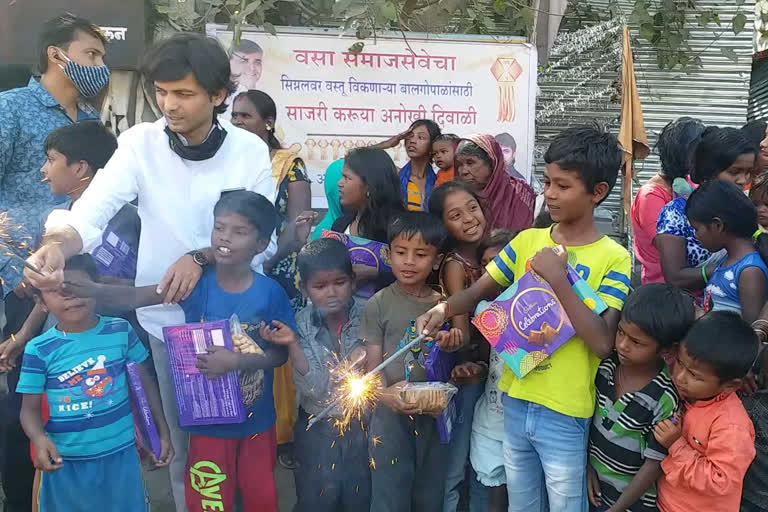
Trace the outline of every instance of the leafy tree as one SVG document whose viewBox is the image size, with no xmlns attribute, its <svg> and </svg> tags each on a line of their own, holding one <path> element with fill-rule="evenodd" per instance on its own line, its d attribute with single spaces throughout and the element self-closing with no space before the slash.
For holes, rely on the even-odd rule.
<svg viewBox="0 0 768 512">
<path fill-rule="evenodd" d="M 376 37 L 377 31 L 390 30 L 409 32 L 496 34 L 530 35 L 536 15 L 543 13 L 534 8 L 534 0 L 197 0 L 195 11 L 183 8 L 186 3 L 164 0 L 152 0 L 158 14 L 176 30 L 200 30 L 207 22 L 226 23 L 232 28 L 236 42 L 240 38 L 242 26 L 246 24 L 260 26 L 273 35 L 277 25 L 338 27 L 355 34 L 362 42 L 354 44 L 351 50 L 361 52 L 365 40 Z M 701 7 L 702 0 L 633 0 L 633 8 L 627 19 L 640 44 L 649 44 L 656 50 L 658 66 L 663 69 L 689 69 L 701 66 L 701 59 L 691 48 L 689 41 L 694 26 L 712 29 L 714 45 L 724 33 L 723 25 L 737 35 L 744 30 L 748 19 L 742 7 L 744 0 L 724 0 L 723 4 L 738 5 L 737 13 L 727 20 L 721 20 L 720 8 Z M 580 26 L 622 14 L 616 0 L 610 0 L 608 12 L 600 12 L 592 7 L 589 0 L 570 0 L 567 16 L 570 22 Z M 732 49 L 722 46 L 721 53 L 735 62 L 739 58 Z"/>
</svg>

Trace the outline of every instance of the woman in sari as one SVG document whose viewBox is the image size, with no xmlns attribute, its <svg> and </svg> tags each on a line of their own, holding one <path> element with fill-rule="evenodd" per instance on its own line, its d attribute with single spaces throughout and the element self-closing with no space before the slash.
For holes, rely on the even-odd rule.
<svg viewBox="0 0 768 512">
<path fill-rule="evenodd" d="M 303 237 L 296 232 L 296 217 L 310 217 L 311 194 L 304 161 L 298 157 L 300 146 L 296 144 L 285 150 L 275 135 L 276 106 L 270 96 L 259 90 L 249 90 L 238 95 L 233 102 L 231 123 L 258 135 L 269 145 L 272 161 L 272 175 L 278 191 L 275 206 L 279 217 L 278 246 L 276 254 L 264 264 L 264 273 L 277 281 L 285 289 L 295 310 L 301 309 L 304 305 L 299 287 L 296 259 L 298 251 L 306 240 L 306 233 Z M 295 467 L 290 446 L 293 436 L 293 428 L 296 418 L 295 392 L 290 361 L 275 369 L 273 389 L 277 416 L 276 427 L 279 462 L 290 470 Z"/>
<path fill-rule="evenodd" d="M 486 134 L 476 134 L 463 139 L 458 144 L 455 156 L 456 179 L 464 182 L 474 189 L 483 201 L 485 208 L 488 231 L 499 228 L 519 231 L 531 227 L 533 220 L 533 212 L 536 195 L 531 186 L 521 179 L 509 175 L 506 169 L 502 148 L 492 135 Z"/>
</svg>

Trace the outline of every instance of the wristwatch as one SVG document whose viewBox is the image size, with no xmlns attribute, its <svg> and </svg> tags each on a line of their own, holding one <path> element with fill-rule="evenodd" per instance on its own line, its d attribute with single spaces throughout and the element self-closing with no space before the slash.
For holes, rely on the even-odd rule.
<svg viewBox="0 0 768 512">
<path fill-rule="evenodd" d="M 193 250 L 185 254 L 192 256 L 195 263 L 201 267 L 205 267 L 210 263 L 207 257 L 204 252 L 197 250 Z"/>
</svg>

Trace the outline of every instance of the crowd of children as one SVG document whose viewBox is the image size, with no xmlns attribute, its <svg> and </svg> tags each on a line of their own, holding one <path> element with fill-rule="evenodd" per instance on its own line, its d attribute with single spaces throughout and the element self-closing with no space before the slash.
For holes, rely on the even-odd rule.
<svg viewBox="0 0 768 512">
<path fill-rule="evenodd" d="M 90 255 L 73 255 L 84 248 L 41 226 L 34 242 L 46 250 L 32 256 L 24 277 L 37 303 L 19 331 L 0 346 L 0 372 L 20 365 L 21 423 L 31 443 L 34 465 L 41 473 L 34 500 L 40 511 L 78 510 L 99 500 L 106 510 L 133 512 L 149 509 L 135 446 L 126 365 L 136 363 L 158 431 L 161 453 L 148 455 L 154 466 L 170 466 L 176 453 L 184 455 L 183 502 L 176 509 L 197 512 L 216 510 L 277 511 L 274 370 L 290 361 L 299 404 L 293 433 L 297 511 L 456 512 L 464 492 L 472 512 L 714 510 L 720 512 L 767 511 L 768 423 L 762 344 L 768 337 L 767 175 L 756 172 L 747 197 L 744 190 L 745 162 L 761 162 L 750 142 L 717 155 L 718 139 L 737 140 L 738 133 L 702 129 L 699 146 L 714 137 L 706 152 L 687 141 L 685 150 L 709 155 L 711 174 L 679 207 L 699 246 L 711 256 L 693 266 L 699 297 L 668 282 L 631 287 L 631 257 L 624 247 L 598 230 L 593 212 L 613 190 L 623 158 L 616 137 L 590 125 L 566 129 L 554 138 L 544 156 L 544 199 L 550 221 L 518 232 L 497 228 L 486 198 L 504 163 L 502 149 L 489 135 L 464 139 L 444 133 L 431 120 L 421 120 L 380 147 L 409 137 L 409 163 L 400 171 L 381 148 L 358 148 L 346 157 L 338 187 L 344 215 L 334 223 L 335 231 L 377 240 L 389 249 L 379 262 L 392 270 L 362 269 L 345 244 L 333 237 L 304 242 L 294 261 L 304 305 L 297 312 L 281 284 L 256 270 L 281 224 L 273 198 L 239 186 L 216 195 L 207 248 L 192 255 L 202 272 L 169 292 L 167 282 L 135 282 L 140 226 L 135 206 L 128 204 L 100 222 L 108 226 Z M 135 309 L 177 302 L 187 324 L 235 319 L 255 347 L 246 353 L 215 345 L 196 355 L 197 370 L 212 380 L 231 373 L 238 375 L 246 421 L 181 428 L 188 437 L 177 437 L 176 394 L 165 392 L 153 374 L 168 364 L 164 348 L 139 327 Z M 523 377 L 518 377 L 471 322 L 476 313 L 530 270 L 550 286 L 576 334 Z M 451 356 L 450 380 L 457 388 L 449 439 L 444 439 L 445 418 L 426 413 L 402 391 L 416 372 L 404 355 L 381 371 L 376 403 L 339 430 L 339 365 L 370 372 L 400 348 L 408 332 L 426 335 L 431 350 Z M 85 121 L 54 130 L 46 140 L 43 173 L 53 192 L 70 196 L 58 209 L 69 213 L 92 182 L 97 182 L 118 144 L 98 121 Z M 606 306 L 599 312 L 579 295 L 567 273 L 570 266 Z M 191 161 L 205 161 L 206 140 L 176 153 Z M 362 281 L 378 289 L 369 299 L 355 293 Z M 311 426 L 312 418 L 327 411 L 330 417 Z M 456 148 L 465 148 L 463 159 L 453 159 Z M 441 171 L 427 173 L 433 160 Z"/>
</svg>

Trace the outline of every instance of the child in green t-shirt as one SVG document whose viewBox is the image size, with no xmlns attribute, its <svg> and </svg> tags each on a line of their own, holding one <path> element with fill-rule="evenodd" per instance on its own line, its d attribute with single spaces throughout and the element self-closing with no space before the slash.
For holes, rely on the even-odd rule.
<svg viewBox="0 0 768 512">
<path fill-rule="evenodd" d="M 421 414 L 417 406 L 400 396 L 400 387 L 406 378 L 404 358 L 401 356 L 383 370 L 382 377 L 387 388 L 382 390 L 380 400 L 372 415 L 368 437 L 371 472 L 371 512 L 442 512 L 445 484 L 445 446 L 439 442 L 436 420 L 433 416 Z M 426 212 L 407 212 L 399 216 L 390 224 L 389 233 L 391 265 L 396 282 L 376 293 L 366 304 L 361 326 L 361 331 L 366 343 L 368 371 L 374 369 L 382 360 L 384 355 L 394 353 L 410 325 L 412 319 L 430 309 L 441 299 L 441 295 L 427 284 L 428 277 L 439 265 L 447 232 L 440 219 Z M 463 340 L 460 329 L 441 332 L 437 342 L 442 350 L 457 349 Z"/>
</svg>

